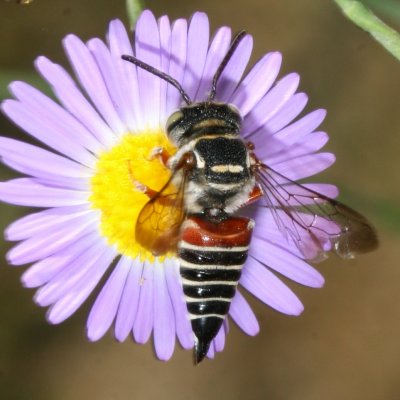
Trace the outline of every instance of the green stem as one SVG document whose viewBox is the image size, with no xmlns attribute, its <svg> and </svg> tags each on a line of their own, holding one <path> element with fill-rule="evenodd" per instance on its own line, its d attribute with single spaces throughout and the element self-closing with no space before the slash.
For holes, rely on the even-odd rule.
<svg viewBox="0 0 400 400">
<path fill-rule="evenodd" d="M 387 25 L 377 17 L 366 7 L 358 1 L 352 0 L 334 0 L 348 18 L 358 26 L 369 33 L 383 46 L 394 56 L 400 61 L 400 34 Z"/>
<path fill-rule="evenodd" d="M 133 28 L 140 13 L 143 9 L 143 2 L 140 0 L 126 0 L 126 5 L 129 23 L 131 28 Z"/>
</svg>

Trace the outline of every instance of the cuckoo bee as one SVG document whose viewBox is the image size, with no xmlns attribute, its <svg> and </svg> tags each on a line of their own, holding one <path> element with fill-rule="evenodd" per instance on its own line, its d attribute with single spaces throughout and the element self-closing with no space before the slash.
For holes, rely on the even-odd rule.
<svg viewBox="0 0 400 400">
<path fill-rule="evenodd" d="M 260 207 L 268 208 L 284 237 L 298 248 L 306 260 L 320 260 L 328 251 L 333 250 L 344 258 L 351 258 L 356 254 L 374 249 L 378 242 L 374 229 L 364 217 L 352 209 L 305 186 L 289 180 L 260 161 L 257 157 L 252 143 L 246 143 L 240 136 L 242 118 L 238 109 L 232 105 L 215 101 L 216 87 L 221 74 L 246 32 L 242 31 L 233 39 L 231 46 L 214 75 L 208 100 L 193 103 L 180 84 L 172 77 L 132 56 L 123 54 L 122 58 L 168 82 L 178 90 L 186 104 L 169 117 L 166 126 L 167 137 L 177 146 L 177 152 L 171 156 L 163 149 L 155 149 L 154 153 L 171 171 L 171 178 L 158 193 L 138 182 L 138 187 L 150 197 L 141 211 L 136 226 L 136 237 L 140 244 L 155 255 L 161 255 L 174 250 L 179 260 L 183 289 L 195 339 L 194 359 L 197 364 L 207 355 L 210 344 L 217 334 L 229 310 L 231 301 L 234 296 L 247 255 L 254 223 L 252 219 L 236 214 L 244 206 L 257 201 Z"/>
</svg>

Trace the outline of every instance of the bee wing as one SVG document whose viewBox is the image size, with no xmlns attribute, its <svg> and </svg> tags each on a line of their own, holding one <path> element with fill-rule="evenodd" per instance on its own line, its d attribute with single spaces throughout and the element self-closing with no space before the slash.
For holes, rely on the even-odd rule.
<svg viewBox="0 0 400 400">
<path fill-rule="evenodd" d="M 136 240 L 144 247 L 150 251 L 155 255 L 161 255 L 176 248 L 180 227 L 185 217 L 184 196 L 187 178 L 187 170 L 180 169 L 175 171 L 168 181 L 160 191 L 145 204 L 140 213 L 136 225 Z"/>
<path fill-rule="evenodd" d="M 357 254 L 370 251 L 378 247 L 378 239 L 374 229 L 364 216 L 347 206 L 325 195 L 313 190 L 311 185 L 302 185 L 290 180 L 266 165 L 262 165 L 256 174 L 256 179 L 264 194 L 263 198 L 265 203 L 263 206 L 270 212 L 277 226 L 286 239 L 293 242 L 301 252 L 305 259 L 313 261 L 320 261 L 326 258 L 328 252 L 333 250 L 344 259 L 352 258 Z"/>
</svg>

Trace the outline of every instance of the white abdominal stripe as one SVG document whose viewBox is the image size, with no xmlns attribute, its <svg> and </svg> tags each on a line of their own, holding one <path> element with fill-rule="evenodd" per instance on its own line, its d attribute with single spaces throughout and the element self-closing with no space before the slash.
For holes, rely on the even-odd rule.
<svg viewBox="0 0 400 400">
<path fill-rule="evenodd" d="M 198 246 L 181 241 L 179 247 L 180 274 L 182 279 L 183 289 L 187 306 L 191 320 L 200 319 L 207 319 L 213 317 L 224 319 L 228 312 L 232 298 L 235 294 L 240 277 L 242 268 L 246 259 L 248 248 L 247 246 L 233 247 L 218 247 Z"/>
</svg>

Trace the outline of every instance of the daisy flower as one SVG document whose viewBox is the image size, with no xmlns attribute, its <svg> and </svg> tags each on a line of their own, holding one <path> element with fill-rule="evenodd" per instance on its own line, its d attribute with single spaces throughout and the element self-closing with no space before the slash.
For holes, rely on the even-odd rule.
<svg viewBox="0 0 400 400">
<path fill-rule="evenodd" d="M 1 107 L 4 114 L 39 143 L 34 145 L 6 137 L 0 138 L 0 154 L 3 163 L 24 176 L 0 184 L 0 201 L 40 209 L 12 223 L 5 231 L 6 240 L 19 242 L 6 254 L 10 265 L 32 264 L 22 276 L 23 286 L 37 289 L 34 299 L 39 306 L 48 307 L 47 320 L 54 325 L 70 318 L 102 281 L 87 321 L 87 336 L 92 342 L 100 339 L 112 325 L 116 339 L 123 342 L 130 334 L 137 343 L 147 343 L 152 335 L 157 358 L 167 360 L 172 356 L 177 338 L 182 348 L 191 349 L 195 342 L 183 294 L 178 262 L 174 254 L 155 257 L 135 240 L 135 225 L 140 212 L 147 200 L 146 196 L 132 184 L 132 177 L 159 191 L 171 175 L 160 161 L 149 156 L 154 148 L 163 147 L 173 154 L 176 150 L 165 135 L 165 124 L 171 113 L 182 105 L 182 94 L 164 80 L 121 59 L 121 55 L 132 55 L 176 79 L 193 101 L 206 101 L 215 72 L 226 54 L 232 39 L 231 28 L 222 27 L 210 38 L 208 17 L 199 11 L 189 20 L 179 19 L 171 23 L 166 15 L 156 20 L 149 10 L 139 16 L 133 37 L 118 19 L 110 23 L 106 41 L 96 38 L 85 43 L 71 33 L 63 41 L 65 51 L 74 72 L 74 78 L 61 66 L 40 55 L 35 62 L 36 69 L 52 88 L 54 100 L 26 83 L 17 81 L 10 84 L 10 91 L 15 98 L 3 101 Z M 253 38 L 246 34 L 223 71 L 217 87 L 216 101 L 235 104 L 243 118 L 242 135 L 253 142 L 259 159 L 279 173 L 294 181 L 312 176 L 328 168 L 335 161 L 332 154 L 318 151 L 328 142 L 327 134 L 316 130 L 325 117 L 325 111 L 320 109 L 299 117 L 307 102 L 306 94 L 297 92 L 300 77 L 294 72 L 277 80 L 282 56 L 277 51 L 266 54 L 243 76 L 252 51 Z M 308 264 L 294 242 L 284 239 L 269 208 L 252 212 L 255 225 L 248 258 L 243 268 L 239 286 L 229 311 L 229 316 L 247 335 L 255 335 L 260 331 L 257 319 L 242 293 L 244 289 L 274 309 L 289 315 L 298 315 L 304 310 L 301 301 L 278 277 L 276 273 L 308 287 L 322 287 L 324 280 L 320 273 Z M 223 350 L 228 329 L 227 318 L 207 353 L 208 358 Z M 316 183 L 312 188 L 334 198 L 337 194 L 336 187 Z"/>
</svg>

